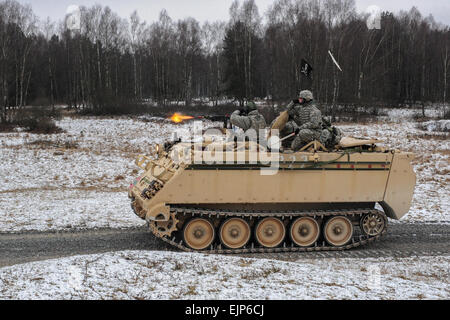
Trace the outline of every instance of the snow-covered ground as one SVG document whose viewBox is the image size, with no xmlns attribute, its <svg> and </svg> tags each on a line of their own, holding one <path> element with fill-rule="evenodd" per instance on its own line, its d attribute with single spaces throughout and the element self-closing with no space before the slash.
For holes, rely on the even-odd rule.
<svg viewBox="0 0 450 320">
<path fill-rule="evenodd" d="M 393 122 L 402 122 L 406 120 L 410 121 L 415 118 L 420 118 L 423 116 L 421 108 L 417 109 L 418 108 L 408 108 L 382 108 L 379 113 L 381 119 L 386 120 Z M 431 108 L 429 107 L 425 108 L 425 117 L 431 118 L 442 119 L 449 107 L 448 105 L 437 105 Z"/>
<path fill-rule="evenodd" d="M 138 154 L 148 154 L 151 147 L 168 139 L 177 130 L 181 136 L 191 127 L 192 123 L 176 125 L 166 120 L 154 118 L 133 119 L 124 117 L 112 119 L 97 118 L 67 118 L 56 123 L 66 132 L 54 135 L 39 135 L 22 132 L 0 133 L 0 232 L 16 231 L 102 227 L 122 227 L 139 226 L 145 223 L 132 213 L 126 191 L 129 184 L 139 173 L 133 161 Z M 360 137 L 371 137 L 383 140 L 385 146 L 413 151 L 417 156 L 414 165 L 418 178 L 412 209 L 401 221 L 437 221 L 450 222 L 450 190 L 449 183 L 450 161 L 450 133 L 427 131 L 432 124 L 423 126 L 412 119 L 421 110 L 401 109 L 389 109 L 379 122 L 366 124 L 351 124 L 339 125 L 345 134 Z M 429 116 L 440 116 L 438 111 L 427 110 Z M 209 121 L 205 126 L 215 125 Z"/>
<path fill-rule="evenodd" d="M 40 135 L 21 132 L 11 133 L 0 133 L 0 232 L 28 230 L 37 230 L 104 227 L 126 227 L 142 225 L 144 222 L 132 213 L 127 193 L 128 184 L 138 176 L 138 169 L 133 162 L 138 154 L 148 154 L 154 143 L 161 143 L 169 139 L 174 131 L 184 132 L 189 129 L 187 124 L 175 125 L 165 120 L 152 118 L 139 120 L 124 118 L 113 119 L 87 118 L 80 119 L 65 118 L 57 123 L 66 132 L 54 135 Z"/>
<path fill-rule="evenodd" d="M 351 258 L 339 259 L 300 260 L 292 262 L 192 253 L 124 251 L 121 252 L 81 256 L 25 264 L 0 269 L 0 299 L 262 299 L 446 299 L 450 299 L 449 278 L 450 257 L 418 257 L 398 259 L 388 258 L 368 259 L 364 260 Z"/>
</svg>

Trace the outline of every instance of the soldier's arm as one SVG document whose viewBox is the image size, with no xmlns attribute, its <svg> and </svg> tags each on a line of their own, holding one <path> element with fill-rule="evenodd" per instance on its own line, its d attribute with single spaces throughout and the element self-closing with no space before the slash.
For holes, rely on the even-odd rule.
<svg viewBox="0 0 450 320">
<path fill-rule="evenodd" d="M 286 125 L 285 127 L 285 131 L 290 133 L 294 132 L 298 129 L 298 125 L 293 121 L 289 121 Z"/>
<path fill-rule="evenodd" d="M 239 110 L 235 110 L 237 111 L 233 112 L 230 118 L 230 122 L 231 124 L 243 129 L 245 131 L 247 131 L 251 126 L 251 121 L 249 117 L 245 116 L 240 116 L 240 112 Z"/>
<path fill-rule="evenodd" d="M 292 110 L 295 105 L 296 104 L 292 101 L 286 106 L 286 110 L 284 111 L 288 111 L 288 112 Z"/>
<path fill-rule="evenodd" d="M 304 124 L 300 127 L 300 130 L 305 129 L 310 129 L 314 130 L 321 129 L 322 120 L 321 113 L 319 110 L 313 110 L 310 115 L 310 121 Z"/>
</svg>

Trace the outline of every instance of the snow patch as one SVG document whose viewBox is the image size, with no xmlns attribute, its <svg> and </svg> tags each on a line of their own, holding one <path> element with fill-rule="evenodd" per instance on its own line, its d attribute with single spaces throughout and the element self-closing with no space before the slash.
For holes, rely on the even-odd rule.
<svg viewBox="0 0 450 320">
<path fill-rule="evenodd" d="M 445 299 L 449 299 L 448 275 L 449 257 L 428 257 L 361 259 L 350 258 L 340 259 L 304 259 L 294 262 L 192 253 L 133 251 L 124 251 L 111 253 L 81 256 L 29 263 L 0 269 L 0 299 L 214 299 Z"/>
<path fill-rule="evenodd" d="M 450 132 L 450 120 L 436 120 L 434 121 L 429 121 L 422 123 L 419 125 L 422 129 L 427 131 L 430 132 Z"/>
</svg>

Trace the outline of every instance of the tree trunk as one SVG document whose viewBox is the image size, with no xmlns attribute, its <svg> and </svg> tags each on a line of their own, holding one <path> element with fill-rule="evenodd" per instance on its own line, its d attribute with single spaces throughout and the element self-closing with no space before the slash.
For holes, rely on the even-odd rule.
<svg viewBox="0 0 450 320">
<path fill-rule="evenodd" d="M 28 103 L 27 98 L 28 100 L 28 93 L 31 77 L 32 72 L 30 70 L 29 76 L 28 74 L 27 84 L 25 88 L 24 101 L 25 106 Z"/>
<path fill-rule="evenodd" d="M 364 74 L 361 70 L 358 80 L 358 92 L 357 97 L 358 95 L 358 100 L 361 101 L 361 97 L 362 85 L 362 81 L 364 77 Z"/>
<path fill-rule="evenodd" d="M 446 103 L 447 93 L 447 78 L 449 63 L 449 58 L 448 45 L 446 45 L 445 50 L 445 55 L 443 60 L 444 68 L 444 83 L 443 96 L 443 100 L 444 104 Z"/>
<path fill-rule="evenodd" d="M 133 64 L 134 82 L 134 96 L 136 99 L 138 94 L 137 91 L 137 68 L 136 53 L 134 53 L 133 58 Z"/>
</svg>

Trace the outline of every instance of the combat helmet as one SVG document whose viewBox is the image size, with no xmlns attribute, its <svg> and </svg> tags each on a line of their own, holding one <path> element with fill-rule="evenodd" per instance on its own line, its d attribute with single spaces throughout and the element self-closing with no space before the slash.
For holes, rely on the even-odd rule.
<svg viewBox="0 0 450 320">
<path fill-rule="evenodd" d="M 246 108 L 248 111 L 249 112 L 256 110 L 257 110 L 257 108 L 256 104 L 252 101 L 250 101 L 249 103 L 248 101 Z"/>
<path fill-rule="evenodd" d="M 307 90 L 304 90 L 299 93 L 299 98 L 302 98 L 306 100 L 306 101 L 310 101 L 313 100 L 313 95 L 311 91 Z"/>
</svg>

